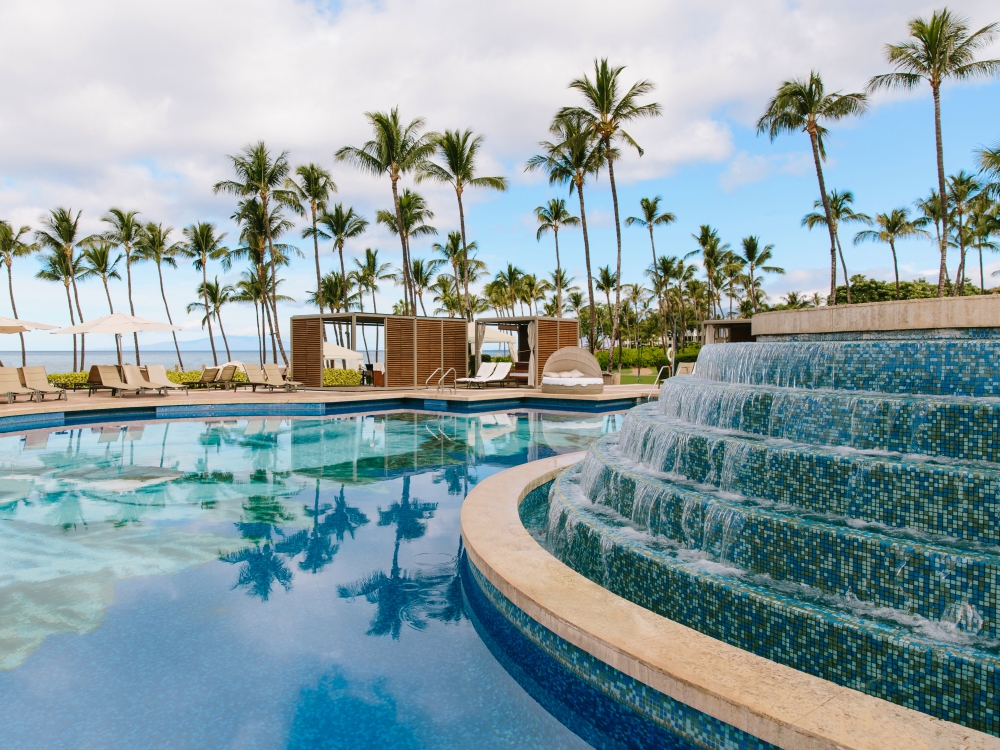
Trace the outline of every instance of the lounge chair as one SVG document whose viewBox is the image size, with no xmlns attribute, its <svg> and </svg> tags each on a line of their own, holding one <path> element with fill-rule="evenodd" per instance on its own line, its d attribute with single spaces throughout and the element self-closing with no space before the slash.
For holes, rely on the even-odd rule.
<svg viewBox="0 0 1000 750">
<path fill-rule="evenodd" d="M 546 361 L 541 378 L 541 388 L 544 393 L 561 394 L 579 394 L 602 393 L 604 389 L 603 376 L 600 365 L 594 356 L 587 350 L 579 347 L 564 347 L 553 353 Z"/>
<path fill-rule="evenodd" d="M 474 384 L 478 386 L 486 381 L 486 380 L 495 370 L 499 363 L 487 362 L 482 362 L 479 367 L 475 376 L 455 379 L 456 384 L 465 384 L 469 389 Z"/>
<path fill-rule="evenodd" d="M 272 392 L 276 387 L 281 387 L 270 382 L 265 376 L 264 372 L 259 365 L 254 364 L 244 363 L 244 369 L 248 379 L 246 383 L 240 383 L 240 385 L 248 386 L 255 392 L 257 387 L 266 388 Z"/>
<path fill-rule="evenodd" d="M 29 399 L 41 400 L 41 395 L 34 389 L 23 386 L 18 375 L 17 368 L 11 367 L 0 367 L 0 394 L 5 394 L 8 403 L 16 402 L 16 396 L 22 395 L 30 397 Z"/>
<path fill-rule="evenodd" d="M 188 391 L 188 386 L 181 384 L 177 384 L 170 381 L 163 365 L 146 365 L 146 379 L 155 386 L 166 389 L 167 391 L 176 390 Z"/>
<path fill-rule="evenodd" d="M 46 394 L 56 395 L 58 399 L 66 400 L 66 389 L 54 386 L 49 383 L 44 366 L 27 366 L 18 369 L 21 384 L 27 388 L 35 391 L 38 395 L 38 400 L 42 400 Z"/>
<path fill-rule="evenodd" d="M 238 368 L 236 365 L 227 365 L 222 367 L 214 382 L 207 384 L 207 387 L 214 387 L 226 390 L 232 385 L 235 391 L 236 384 L 233 379 Z"/>
<path fill-rule="evenodd" d="M 508 362 L 498 362 L 494 371 L 482 384 L 482 387 L 488 387 L 491 385 L 498 385 L 502 387 L 511 382 L 517 387 L 517 381 L 510 378 L 510 372 L 512 363 Z"/>
<path fill-rule="evenodd" d="M 201 378 L 187 385 L 190 388 L 204 388 L 213 387 L 212 385 L 216 380 L 219 373 L 219 368 L 211 368 L 205 368 L 202 372 Z"/>
<path fill-rule="evenodd" d="M 275 385 L 285 388 L 286 391 L 296 391 L 302 383 L 286 379 L 278 365 L 272 364 L 263 364 L 263 371 L 268 381 Z"/>
<path fill-rule="evenodd" d="M 155 391 L 162 395 L 166 395 L 166 389 L 150 382 L 142 373 L 138 366 L 127 364 L 122 366 L 122 370 L 124 377 L 124 381 L 128 386 L 140 388 L 143 392 L 148 391 Z"/>
<path fill-rule="evenodd" d="M 93 365 L 88 380 L 88 396 L 98 390 L 104 389 L 111 390 L 112 396 L 121 397 L 123 393 L 130 393 L 141 394 L 144 389 L 140 386 L 130 385 L 122 381 L 116 366 L 110 366 Z M 96 377 L 96 382 L 92 383 Z"/>
</svg>

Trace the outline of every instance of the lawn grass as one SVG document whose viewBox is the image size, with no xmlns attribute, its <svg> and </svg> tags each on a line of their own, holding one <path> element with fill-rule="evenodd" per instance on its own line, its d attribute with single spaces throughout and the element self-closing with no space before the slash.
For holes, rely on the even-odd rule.
<svg viewBox="0 0 1000 750">
<path fill-rule="evenodd" d="M 652 385 L 656 379 L 656 375 L 643 375 L 638 377 L 634 374 L 627 374 L 622 371 L 620 383 L 624 385 L 629 384 L 647 384 Z"/>
</svg>

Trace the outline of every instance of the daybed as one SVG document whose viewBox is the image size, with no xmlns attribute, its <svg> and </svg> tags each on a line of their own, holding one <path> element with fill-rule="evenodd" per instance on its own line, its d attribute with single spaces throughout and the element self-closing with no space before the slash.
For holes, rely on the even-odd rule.
<svg viewBox="0 0 1000 750">
<path fill-rule="evenodd" d="M 600 364 L 590 352 L 580 347 L 572 346 L 559 349 L 548 358 L 542 374 L 541 385 L 543 393 L 576 394 L 603 393 L 604 384 Z"/>
</svg>

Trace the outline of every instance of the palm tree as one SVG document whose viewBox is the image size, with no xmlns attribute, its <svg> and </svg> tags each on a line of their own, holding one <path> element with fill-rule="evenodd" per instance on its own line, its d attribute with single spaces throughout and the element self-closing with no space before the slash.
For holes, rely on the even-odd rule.
<svg viewBox="0 0 1000 750">
<path fill-rule="evenodd" d="M 938 287 L 938 296 L 943 297 L 945 293 L 946 258 L 948 235 L 948 198 L 944 166 L 940 100 L 940 87 L 946 79 L 966 80 L 977 77 L 994 75 L 1000 67 L 1000 60 L 974 60 L 976 51 L 989 46 L 996 35 L 997 23 L 992 23 L 970 34 L 968 20 L 945 8 L 934 12 L 929 20 L 917 17 L 908 22 L 909 39 L 899 43 L 886 45 L 885 54 L 888 62 L 895 68 L 895 72 L 875 76 L 869 81 L 868 90 L 873 92 L 882 89 L 914 89 L 924 81 L 929 83 L 933 96 L 938 185 L 938 193 L 941 203 L 940 213 L 942 224 L 940 247 L 940 267 Z"/>
<path fill-rule="evenodd" d="M 596 130 L 573 118 L 556 118 L 549 131 L 558 137 L 556 142 L 541 141 L 544 153 L 531 157 L 526 164 L 526 171 L 543 169 L 549 174 L 549 184 L 569 184 L 570 194 L 575 190 L 580 201 L 580 220 L 583 233 L 588 286 L 588 296 L 590 315 L 589 348 L 593 353 L 596 343 L 594 289 L 583 190 L 588 175 L 596 175 L 607 159 L 604 143 L 597 135 Z"/>
<path fill-rule="evenodd" d="M 229 249 L 221 244 L 226 233 L 218 234 L 215 225 L 209 222 L 199 222 L 184 229 L 183 233 L 187 242 L 179 248 L 180 252 L 187 257 L 192 259 L 195 269 L 202 271 L 203 279 L 199 291 L 202 295 L 202 309 L 206 311 L 212 310 L 208 296 L 207 264 L 211 260 L 220 260 L 224 269 L 228 269 L 231 263 Z M 211 323 L 211 315 L 206 314 L 205 320 L 207 324 L 214 365 L 218 365 L 218 360 Z"/>
<path fill-rule="evenodd" d="M 323 229 L 314 226 L 314 231 L 319 238 L 326 239 L 332 239 L 339 255 L 341 269 L 340 273 L 342 278 L 347 277 L 344 259 L 344 247 L 347 240 L 359 237 L 365 232 L 369 222 L 360 215 L 354 212 L 353 206 L 345 208 L 341 202 L 333 206 L 333 212 L 324 211 L 318 220 L 318 224 L 322 225 Z M 344 310 L 348 309 L 346 296 L 343 300 Z M 346 286 L 342 286 L 341 290 L 346 295 Z"/>
<path fill-rule="evenodd" d="M 774 244 L 769 244 L 762 247 L 758 236 L 750 236 L 742 239 L 742 254 L 741 259 L 745 261 L 748 272 L 748 292 L 752 302 L 754 313 L 758 312 L 757 295 L 760 280 L 756 275 L 757 270 L 766 273 L 785 274 L 785 269 L 766 264 L 773 259 Z"/>
<path fill-rule="evenodd" d="M 497 274 L 496 278 L 502 282 L 508 293 L 508 301 L 512 317 L 514 314 L 514 306 L 518 299 L 521 282 L 524 276 L 524 271 L 512 264 L 508 263 L 507 268 Z"/>
<path fill-rule="evenodd" d="M 81 323 L 84 322 L 78 296 L 76 281 L 76 274 L 79 268 L 78 260 L 74 256 L 76 246 L 83 239 L 79 237 L 79 220 L 82 212 L 78 211 L 74 217 L 72 209 L 59 207 L 42 216 L 40 220 L 43 228 L 35 231 L 36 242 L 39 246 L 62 254 L 64 263 L 61 268 L 69 273 L 68 282 L 72 287 L 74 300 Z M 80 369 L 85 368 L 85 336 L 81 333 L 80 362 Z M 75 372 L 77 364 L 77 349 L 76 334 L 73 338 L 74 351 L 73 366 Z"/>
<path fill-rule="evenodd" d="M 329 172 L 316 164 L 310 163 L 296 168 L 295 172 L 299 179 L 299 183 L 291 178 L 286 179 L 285 187 L 294 197 L 293 207 L 301 216 L 305 211 L 305 207 L 309 206 L 311 226 L 302 231 L 303 239 L 312 237 L 314 244 L 314 250 L 317 290 L 321 285 L 321 275 L 318 243 L 321 236 L 317 229 L 318 217 L 325 212 L 326 203 L 331 193 L 337 192 L 337 186 L 333 181 Z"/>
<path fill-rule="evenodd" d="M 565 270 L 566 269 L 558 268 L 550 274 L 550 288 L 557 290 L 557 295 L 553 299 L 554 306 L 553 308 L 556 312 L 555 317 L 561 317 L 565 311 L 565 301 L 562 296 L 563 292 L 578 291 L 574 285 L 573 287 L 574 278 L 569 276 Z"/>
<path fill-rule="evenodd" d="M 560 283 L 563 277 L 559 251 L 558 238 L 559 229 L 563 227 L 579 225 L 580 220 L 569 212 L 565 206 L 565 200 L 560 198 L 551 198 L 546 206 L 536 206 L 535 213 L 539 226 L 535 237 L 538 242 L 544 234 L 551 230 L 554 236 L 556 259 L 556 271 L 553 277 L 556 287 L 556 303 L 557 317 L 562 317 L 563 303 L 562 298 L 563 288 Z"/>
<path fill-rule="evenodd" d="M 610 266 L 606 265 L 598 269 L 598 274 L 597 281 L 595 285 L 598 291 L 606 294 L 607 309 L 609 321 L 612 314 L 612 307 L 610 297 L 610 292 L 617 288 L 617 284 L 618 280 L 615 274 L 611 271 Z M 609 342 L 609 356 L 608 373 L 612 368 L 612 359 L 610 355 L 613 351 L 615 343 L 615 339 L 611 338 Z"/>
<path fill-rule="evenodd" d="M 935 246 L 940 248 L 941 243 L 942 231 L 941 210 L 942 204 L 939 196 L 937 190 L 932 189 L 927 197 L 918 200 L 914 202 L 915 207 L 921 212 L 922 218 L 926 219 L 928 223 L 933 223 L 935 230 Z M 944 278 L 946 283 L 950 280 L 946 263 L 944 269 Z"/>
<path fill-rule="evenodd" d="M 527 274 L 521 279 L 520 289 L 520 293 L 524 301 L 532 310 L 534 315 L 538 315 L 538 302 L 543 301 L 547 292 L 551 287 L 547 281 L 543 279 L 539 279 L 535 276 L 531 274 Z"/>
<path fill-rule="evenodd" d="M 204 281 L 196 291 L 203 301 L 189 303 L 186 311 L 190 313 L 196 310 L 201 310 L 204 315 L 202 321 L 203 326 L 213 318 L 218 322 L 226 350 L 228 362 L 232 360 L 231 354 L 221 318 L 221 310 L 224 305 L 233 301 L 236 290 L 232 285 L 221 285 L 217 276 L 212 282 Z"/>
<path fill-rule="evenodd" d="M 362 171 L 377 177 L 387 174 L 391 183 L 397 226 L 405 226 L 401 215 L 397 183 L 404 174 L 415 171 L 419 172 L 436 148 L 438 136 L 434 133 L 420 133 L 426 122 L 421 118 L 416 118 L 404 127 L 399 117 L 398 106 L 387 112 L 369 112 L 364 114 L 373 131 L 374 138 L 360 147 L 344 146 L 336 152 L 335 157 L 340 161 L 347 161 Z M 415 310 L 416 300 L 409 277 L 410 262 L 406 233 L 399 233 L 403 255 L 404 285 L 407 306 Z"/>
<path fill-rule="evenodd" d="M 232 297 L 233 302 L 248 304 L 253 304 L 255 313 L 255 322 L 257 329 L 257 340 L 259 352 L 259 363 L 263 366 L 265 347 L 261 317 L 258 313 L 258 305 L 264 305 L 264 290 L 261 280 L 253 269 L 242 272 L 240 281 L 236 285 L 236 294 Z"/>
<path fill-rule="evenodd" d="M 182 243 L 169 243 L 169 236 L 173 232 L 173 228 L 150 222 L 145 225 L 139 241 L 135 249 L 134 263 L 154 261 L 157 269 L 159 284 L 168 322 L 173 325 L 171 315 L 163 281 L 162 268 L 164 264 L 172 268 L 176 268 L 175 256 L 182 252 Z M 172 331 L 179 367 L 183 370 L 184 368 L 176 332 Z"/>
<path fill-rule="evenodd" d="M 444 261 L 439 259 L 435 259 L 427 261 L 419 258 L 413 258 L 411 264 L 411 276 L 423 316 L 427 315 L 422 294 L 431 287 L 437 269 Z"/>
<path fill-rule="evenodd" d="M 654 239 L 654 227 L 659 226 L 666 226 L 676 221 L 676 216 L 671 212 L 660 213 L 659 207 L 661 195 L 654 198 L 641 198 L 640 203 L 642 217 L 628 217 L 625 221 L 626 226 L 640 226 L 648 229 L 650 237 L 653 262 L 652 266 L 654 286 L 661 290 L 665 288 L 656 274 L 657 264 L 657 258 Z M 665 318 L 663 295 L 658 293 L 657 297 L 661 320 Z M 665 333 L 661 324 L 661 335 L 665 344 Z"/>
<path fill-rule="evenodd" d="M 701 225 L 698 234 L 692 234 L 700 249 L 689 252 L 685 255 L 685 259 L 700 254 L 703 267 L 706 274 L 708 285 L 708 300 L 711 312 L 714 316 L 716 310 L 716 301 L 719 301 L 718 315 L 722 317 L 719 283 L 719 273 L 725 262 L 725 256 L 730 247 L 728 243 L 722 243 L 717 230 L 708 225 Z"/>
<path fill-rule="evenodd" d="M 976 149 L 976 159 L 981 173 L 989 177 L 992 181 L 983 189 L 995 198 L 1000 198 L 1000 142 L 996 145 L 989 148 Z"/>
<path fill-rule="evenodd" d="M 15 232 L 12 225 L 4 220 L 0 220 L 0 263 L 7 267 L 9 294 L 13 316 L 16 320 L 18 316 L 16 308 L 12 279 L 12 266 L 14 258 L 28 257 L 39 250 L 38 245 L 25 243 L 22 238 L 30 232 L 30 227 L 22 226 Z M 26 351 L 23 333 L 19 333 L 22 357 L 22 366 L 26 366 Z"/>
<path fill-rule="evenodd" d="M 988 249 L 995 252 L 998 248 L 997 243 L 991 241 L 991 237 L 1000 233 L 1000 204 L 993 202 L 983 191 L 977 198 L 970 202 L 969 229 L 971 244 L 978 250 L 980 267 L 981 294 L 985 294 L 984 271 L 983 250 Z"/>
<path fill-rule="evenodd" d="M 878 229 L 860 231 L 855 236 L 854 241 L 855 245 L 868 241 L 882 242 L 889 245 L 892 253 L 894 266 L 896 299 L 900 299 L 900 292 L 897 255 L 895 244 L 898 240 L 910 237 L 923 236 L 929 236 L 927 232 L 921 228 L 925 224 L 925 219 L 910 220 L 908 208 L 897 208 L 888 213 L 882 213 L 875 216 L 874 221 Z"/>
<path fill-rule="evenodd" d="M 295 193 L 282 187 L 290 170 L 286 150 L 273 159 L 263 140 L 244 147 L 240 154 L 228 156 L 236 176 L 236 180 L 227 180 L 216 183 L 213 188 L 214 193 L 224 192 L 246 198 L 255 197 L 260 202 L 263 215 L 270 216 L 269 203 L 272 197 L 278 204 L 294 206 L 296 201 Z M 277 289 L 277 260 L 271 232 L 271 222 L 263 222 L 269 257 L 270 277 L 269 292 Z M 273 330 L 284 362 L 288 365 L 288 358 L 284 348 L 278 323 L 277 301 L 273 296 L 270 300 L 271 310 L 275 323 Z"/>
<path fill-rule="evenodd" d="M 62 283 L 65 290 L 70 317 L 70 324 L 75 325 L 73 298 L 70 291 L 71 285 L 82 269 L 79 257 L 74 258 L 70 261 L 60 249 L 52 249 L 41 257 L 41 269 L 36 273 L 36 277 L 47 281 L 58 282 Z M 74 371 L 76 371 L 76 352 L 74 339 Z"/>
<path fill-rule="evenodd" d="M 465 188 L 482 187 L 505 192 L 508 185 L 507 179 L 500 176 L 477 176 L 476 158 L 483 141 L 483 136 L 474 134 L 469 128 L 464 131 L 445 131 L 436 141 L 436 151 L 442 163 L 426 162 L 417 175 L 418 183 L 422 178 L 427 177 L 450 185 L 455 191 L 458 203 L 463 254 L 467 255 L 468 250 L 462 196 Z M 463 278 L 465 304 L 467 319 L 472 321 L 472 313 L 470 303 L 469 280 L 467 276 Z"/>
<path fill-rule="evenodd" d="M 965 221 L 972 209 L 972 205 L 982 189 L 981 183 L 973 176 L 962 170 L 957 174 L 948 178 L 949 201 L 954 207 L 954 213 L 957 221 L 956 232 L 960 254 L 960 261 L 956 275 L 955 286 L 951 295 L 956 296 L 962 295 L 965 282 L 966 238 L 966 226 Z"/>
<path fill-rule="evenodd" d="M 461 243 L 461 233 L 456 231 L 448 234 L 445 244 L 437 243 L 432 244 L 432 250 L 442 256 L 441 261 L 450 264 L 452 268 L 452 278 L 456 280 L 455 295 L 461 294 L 457 284 L 457 280 L 461 278 L 460 269 L 463 251 Z"/>
<path fill-rule="evenodd" d="M 101 278 L 106 294 L 110 313 L 114 313 L 113 305 L 108 285 L 108 278 L 120 280 L 120 275 L 116 269 L 123 256 L 119 254 L 112 260 L 111 253 L 116 246 L 108 242 L 97 240 L 88 243 L 84 246 L 81 256 L 82 271 L 78 275 L 81 280 L 93 277 Z"/>
<path fill-rule="evenodd" d="M 833 190 L 827 197 L 827 205 L 829 209 L 829 215 L 833 220 L 833 233 L 844 276 L 848 304 L 852 303 L 850 281 L 839 237 L 839 226 L 848 223 L 855 223 L 872 224 L 871 219 L 867 214 L 855 212 L 852 207 L 854 197 L 851 191 L 841 191 Z M 811 230 L 818 226 L 827 226 L 827 214 L 825 210 L 823 213 L 813 212 L 803 217 L 801 224 Z M 813 208 L 820 208 L 824 204 L 819 200 L 815 200 Z"/>
<path fill-rule="evenodd" d="M 123 248 L 125 253 L 125 260 L 129 307 L 131 316 L 135 315 L 132 292 L 131 267 L 133 250 L 141 238 L 143 228 L 141 223 L 136 219 L 139 211 L 125 211 L 119 208 L 111 208 L 101 221 L 109 225 L 110 229 L 102 233 L 101 237 L 113 246 Z M 140 357 L 137 333 L 133 333 L 136 361 L 136 365 L 140 365 Z"/>
<path fill-rule="evenodd" d="M 379 263 L 377 249 L 366 248 L 364 264 L 355 259 L 356 268 L 354 272 L 358 287 L 371 293 L 373 308 L 373 312 L 377 313 L 376 298 L 376 293 L 379 289 L 379 282 L 392 278 L 390 263 Z M 376 326 L 376 358 L 378 357 L 379 343 L 379 330 Z"/>
<path fill-rule="evenodd" d="M 835 304 L 837 271 L 836 266 L 837 247 L 834 223 L 823 176 L 822 163 L 826 157 L 824 138 L 829 131 L 820 122 L 837 120 L 853 115 L 861 115 L 866 111 L 868 104 L 866 95 L 862 93 L 842 94 L 838 92 L 827 94 L 819 72 L 811 71 L 808 79 L 792 79 L 781 84 L 757 124 L 758 133 L 768 132 L 772 142 L 782 133 L 802 130 L 809 135 L 820 192 L 831 243 L 831 304 Z"/>
<path fill-rule="evenodd" d="M 404 189 L 398 200 L 398 207 L 396 211 L 380 210 L 376 212 L 376 222 L 385 226 L 393 234 L 400 234 L 397 217 L 402 220 L 404 243 L 407 249 L 406 257 L 410 259 L 410 237 L 436 235 L 438 230 L 426 222 L 434 217 L 434 212 L 429 209 L 423 197 L 409 189 Z M 415 296 L 416 292 L 409 272 L 412 268 L 412 263 L 410 261 L 410 268 L 404 268 L 401 280 L 404 290 L 406 314 L 416 314 Z"/>
</svg>

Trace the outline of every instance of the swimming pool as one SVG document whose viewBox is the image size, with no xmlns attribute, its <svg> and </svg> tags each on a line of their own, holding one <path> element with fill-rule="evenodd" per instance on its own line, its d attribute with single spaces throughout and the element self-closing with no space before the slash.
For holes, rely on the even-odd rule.
<svg viewBox="0 0 1000 750">
<path fill-rule="evenodd" d="M 532 748 L 616 747 L 628 742 L 630 717 L 530 651 L 487 607 L 471 606 L 460 556 L 459 513 L 463 497 L 478 481 L 507 467 L 558 453 L 578 451 L 620 426 L 621 414 L 581 415 L 523 411 L 467 416 L 403 412 L 364 416 L 133 422 L 0 436 L 0 705 L 0 747 L 7 748 L 302 748 L 377 747 Z"/>
</svg>

